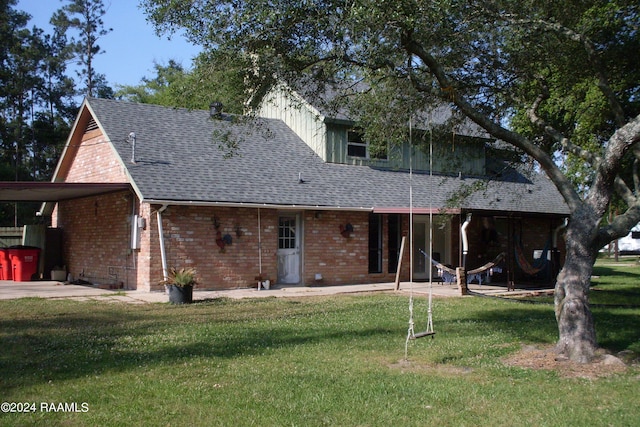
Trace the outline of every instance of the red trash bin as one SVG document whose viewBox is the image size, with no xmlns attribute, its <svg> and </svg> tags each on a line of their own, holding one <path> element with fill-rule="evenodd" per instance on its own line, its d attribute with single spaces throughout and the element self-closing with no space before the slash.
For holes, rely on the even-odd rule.
<svg viewBox="0 0 640 427">
<path fill-rule="evenodd" d="M 8 249 L 4 248 L 0 248 L 0 280 L 12 280 L 12 266 L 9 254 Z"/>
<path fill-rule="evenodd" d="M 40 249 L 31 247 L 22 247 L 18 248 L 9 248 L 9 253 L 13 270 L 13 281 L 30 281 L 34 275 L 38 272 L 38 265 Z"/>
</svg>

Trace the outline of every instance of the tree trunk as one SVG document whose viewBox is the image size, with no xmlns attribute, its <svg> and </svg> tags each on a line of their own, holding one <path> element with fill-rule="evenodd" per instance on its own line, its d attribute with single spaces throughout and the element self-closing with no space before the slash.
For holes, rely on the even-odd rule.
<svg viewBox="0 0 640 427">
<path fill-rule="evenodd" d="M 567 250 L 565 263 L 557 279 L 555 290 L 555 313 L 559 331 L 559 339 L 556 348 L 557 352 L 578 363 L 589 363 L 593 358 L 597 347 L 595 326 L 589 304 L 588 297 L 593 266 L 597 253 L 597 248 L 592 244 L 597 228 L 597 222 L 573 217 L 567 230 L 566 243 Z"/>
</svg>

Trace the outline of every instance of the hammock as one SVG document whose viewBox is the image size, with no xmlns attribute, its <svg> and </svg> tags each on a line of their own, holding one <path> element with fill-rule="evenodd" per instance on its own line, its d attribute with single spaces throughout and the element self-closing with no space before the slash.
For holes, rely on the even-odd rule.
<svg viewBox="0 0 640 427">
<path fill-rule="evenodd" d="M 524 273 L 533 277 L 547 267 L 548 261 L 547 256 L 549 249 L 550 242 L 548 240 L 539 259 L 537 262 L 534 261 L 533 265 L 529 263 L 526 257 L 523 252 L 521 245 L 518 238 L 516 238 L 518 243 L 514 245 L 515 256 L 517 264 Z"/>
<path fill-rule="evenodd" d="M 467 272 L 467 283 L 469 283 L 473 280 L 477 280 L 481 286 L 485 275 L 488 274 L 490 275 L 494 272 L 500 272 L 503 270 L 497 266 L 505 257 L 506 253 L 502 251 L 494 260 L 483 265 L 482 266 Z M 430 259 L 432 265 L 438 269 L 438 274 L 442 279 L 444 283 L 454 283 L 457 279 L 456 270 L 440 263 L 430 258 L 429 255 L 420 248 L 420 252 L 424 255 L 426 259 Z"/>
<path fill-rule="evenodd" d="M 480 286 L 482 284 L 485 275 L 491 275 L 495 272 L 498 273 L 503 272 L 501 268 L 496 266 L 504 259 L 507 253 L 503 252 L 498 254 L 494 260 L 485 264 L 480 267 L 467 271 L 467 284 L 474 280 L 478 280 Z"/>
<path fill-rule="evenodd" d="M 429 259 L 432 265 L 437 268 L 438 274 L 442 279 L 444 283 L 453 283 L 457 281 L 456 270 L 438 262 L 432 259 L 426 252 L 421 249 L 418 250 L 424 255 L 425 259 Z"/>
</svg>

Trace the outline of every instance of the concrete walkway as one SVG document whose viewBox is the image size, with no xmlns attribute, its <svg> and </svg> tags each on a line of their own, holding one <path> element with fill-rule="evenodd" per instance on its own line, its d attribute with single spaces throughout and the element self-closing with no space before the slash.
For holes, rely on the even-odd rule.
<svg viewBox="0 0 640 427">
<path fill-rule="evenodd" d="M 127 290 L 108 290 L 95 287 L 66 284 L 54 281 L 19 282 L 9 281 L 0 281 L 0 300 L 6 300 L 24 298 L 41 298 L 87 300 L 98 300 L 110 302 L 121 302 L 142 304 L 147 303 L 161 303 L 168 302 L 168 295 L 163 292 L 147 292 Z M 194 290 L 194 300 L 206 300 L 224 297 L 236 299 L 247 298 L 282 297 L 299 297 L 357 293 L 382 292 L 394 292 L 394 283 L 329 286 L 278 286 L 269 290 L 249 288 L 213 291 L 201 290 Z M 505 287 L 486 285 L 481 286 L 472 284 L 468 286 L 471 291 L 487 295 L 506 295 L 513 296 L 536 292 L 549 292 L 523 289 L 518 289 L 508 292 Z M 398 293 L 427 296 L 429 292 L 429 283 L 408 283 L 402 282 Z M 432 287 L 432 296 L 437 297 L 451 297 L 460 296 L 457 286 L 435 283 Z"/>
</svg>

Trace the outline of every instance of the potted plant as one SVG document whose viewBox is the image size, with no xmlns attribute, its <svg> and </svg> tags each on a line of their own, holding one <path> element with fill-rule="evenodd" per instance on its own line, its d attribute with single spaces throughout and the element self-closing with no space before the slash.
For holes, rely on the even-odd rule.
<svg viewBox="0 0 640 427">
<path fill-rule="evenodd" d="M 167 287 L 169 294 L 169 301 L 174 304 L 181 304 L 192 303 L 193 299 L 193 288 L 197 283 L 197 272 L 195 268 L 177 268 L 173 267 L 168 270 L 166 279 L 160 283 L 163 284 Z"/>
</svg>

